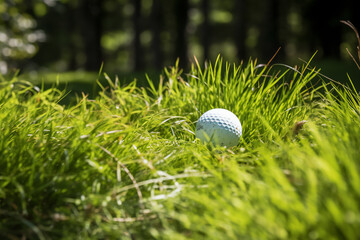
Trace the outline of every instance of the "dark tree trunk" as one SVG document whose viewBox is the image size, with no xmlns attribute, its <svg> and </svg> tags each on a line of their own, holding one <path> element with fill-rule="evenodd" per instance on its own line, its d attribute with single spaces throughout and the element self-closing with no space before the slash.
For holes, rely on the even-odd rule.
<svg viewBox="0 0 360 240">
<path fill-rule="evenodd" d="M 81 3 L 81 7 L 83 15 L 82 30 L 83 39 L 86 59 L 85 64 L 85 69 L 89 71 L 97 71 L 100 69 L 103 58 L 101 45 L 102 27 L 102 9 L 101 0 L 83 0 Z"/>
<path fill-rule="evenodd" d="M 341 43 L 341 28 L 343 27 L 339 21 L 342 20 L 342 14 L 343 6 L 341 1 L 335 1 L 317 0 L 310 5 L 308 14 L 310 15 L 310 33 L 315 35 L 314 41 L 318 44 L 314 50 L 322 49 L 323 57 L 328 58 L 339 58 L 340 54 L 339 47 Z"/>
<path fill-rule="evenodd" d="M 245 0 L 236 0 L 234 10 L 235 10 L 234 17 L 234 34 L 235 42 L 237 50 L 236 54 L 238 59 L 242 59 L 247 58 L 246 48 L 245 44 L 246 32 L 246 27 L 245 23 L 246 19 L 245 15 L 246 9 L 246 5 Z"/>
<path fill-rule="evenodd" d="M 76 14 L 76 10 L 74 10 L 68 3 L 66 6 L 67 11 L 66 12 L 66 31 L 68 35 L 69 36 L 67 40 L 68 50 L 71 53 L 68 60 L 68 70 L 73 71 L 77 69 L 78 67 L 76 59 L 77 52 L 77 48 L 75 44 L 75 36 L 77 29 L 75 28 L 79 27 L 74 23 L 76 23 L 75 18 Z"/>
<path fill-rule="evenodd" d="M 142 31 L 141 24 L 141 0 L 133 0 L 134 6 L 133 22 L 134 26 L 134 43 L 133 41 L 134 47 L 134 70 L 137 71 L 143 70 L 144 66 L 143 65 L 142 52 L 140 39 L 141 31 Z"/>
<path fill-rule="evenodd" d="M 340 26 L 339 20 L 341 15 L 340 10 L 341 12 L 342 7 L 340 2 L 335 2 L 320 0 L 318 6 L 320 10 L 322 5 L 327 7 L 322 10 L 318 11 L 318 16 L 319 18 L 315 21 L 319 24 L 317 28 L 317 33 L 318 31 L 320 41 L 320 45 L 323 49 L 324 57 L 335 58 L 339 58 L 340 54 L 339 47 L 341 43 L 341 30 L 342 26 Z M 329 15 L 334 17 L 329 18 Z"/>
<path fill-rule="evenodd" d="M 260 43 L 261 56 L 260 56 L 262 61 L 267 61 L 271 59 L 274 55 L 279 47 L 278 30 L 278 0 L 270 0 L 265 2 L 264 11 L 263 17 L 264 16 L 261 29 L 260 39 L 259 43 Z"/>
<path fill-rule="evenodd" d="M 351 10 L 352 8 L 351 18 L 350 20 L 354 25 L 357 29 L 359 33 L 360 31 L 360 17 L 359 13 L 360 7 L 360 1 L 351 1 Z M 344 20 L 346 20 L 345 18 Z"/>
<path fill-rule="evenodd" d="M 188 61 L 187 56 L 187 46 L 186 29 L 188 21 L 188 12 L 189 4 L 188 0 L 176 0 L 175 8 L 176 16 L 176 30 L 175 51 L 176 57 L 180 59 L 179 64 L 180 67 L 182 68 L 186 67 Z"/>
<path fill-rule="evenodd" d="M 202 37 L 201 35 L 202 40 L 203 50 L 203 54 L 204 60 L 208 60 L 209 56 L 210 41 L 211 37 L 209 22 L 209 0 L 203 0 L 202 2 L 202 6 L 201 6 L 204 18 L 204 20 L 202 26 Z"/>
<path fill-rule="evenodd" d="M 161 5 L 161 0 L 155 0 L 153 1 L 151 17 L 152 18 L 151 25 L 153 36 L 152 42 L 153 60 L 153 66 L 158 70 L 162 68 L 163 62 L 163 58 L 161 46 L 161 38 L 160 38 L 162 22 Z"/>
</svg>

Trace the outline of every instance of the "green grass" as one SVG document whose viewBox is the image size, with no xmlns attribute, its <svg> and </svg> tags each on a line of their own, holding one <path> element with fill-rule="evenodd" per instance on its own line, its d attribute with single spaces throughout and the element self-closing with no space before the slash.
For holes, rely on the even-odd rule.
<svg viewBox="0 0 360 240">
<path fill-rule="evenodd" d="M 115 74 L 110 74 L 106 77 L 102 74 L 98 72 L 88 72 L 80 70 L 78 71 L 74 71 L 58 73 L 50 72 L 34 72 L 21 74 L 23 78 L 35 85 L 43 87 L 44 89 L 48 89 L 54 87 L 61 89 L 65 89 L 68 94 L 62 99 L 61 104 L 74 104 L 76 96 L 82 96 L 82 93 L 85 93 L 90 98 L 95 98 L 101 90 L 98 83 L 103 84 L 107 84 L 107 78 L 116 78 L 121 79 L 122 86 L 130 83 L 136 80 L 138 86 L 148 87 L 148 83 L 144 72 L 125 73 Z M 152 78 L 152 80 L 156 86 L 158 85 L 160 72 L 156 71 L 150 71 L 145 73 Z"/>
<path fill-rule="evenodd" d="M 216 62 L 205 67 L 197 64 L 185 75 L 176 67 L 166 69 L 157 86 L 148 77 L 148 88 L 138 87 L 134 81 L 124 86 L 116 80 L 100 85 L 104 90 L 94 99 L 84 97 L 78 98 L 76 104 L 64 106 L 59 103 L 67 93 L 54 88 L 42 91 L 17 77 L 9 81 L 1 80 L 0 103 L 0 237 L 10 239 L 229 239 L 358 239 L 360 235 L 360 165 L 359 161 L 360 127 L 360 98 L 355 91 L 340 85 L 322 82 L 316 70 L 307 66 L 297 69 L 285 67 L 258 66 L 254 61 L 238 66 L 225 63 L 219 58 Z M 194 136 L 196 121 L 205 111 L 217 107 L 229 109 L 239 117 L 243 125 L 243 135 L 238 146 L 228 149 L 203 145 Z"/>
</svg>

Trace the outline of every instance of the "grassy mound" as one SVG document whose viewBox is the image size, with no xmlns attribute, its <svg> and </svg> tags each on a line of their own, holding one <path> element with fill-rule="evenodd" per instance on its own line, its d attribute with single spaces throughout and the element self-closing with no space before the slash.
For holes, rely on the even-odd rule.
<svg viewBox="0 0 360 240">
<path fill-rule="evenodd" d="M 360 235 L 360 164 L 359 160 L 360 128 L 360 97 L 355 91 L 343 86 L 323 83 L 315 70 L 304 66 L 299 70 L 281 66 L 261 66 L 252 61 L 240 66 L 226 64 L 219 59 L 212 65 L 194 66 L 189 74 L 182 74 L 176 66 L 166 70 L 157 88 L 148 78 L 149 89 L 137 87 L 135 81 L 125 86 L 111 81 L 95 99 L 81 98 L 72 107 L 58 104 L 66 93 L 55 88 L 43 90 L 17 78 L 0 82 L 0 236 L 10 239 L 55 239 L 59 238 L 72 239 L 321 239 L 357 239 Z M 205 146 L 195 139 L 194 133 L 196 121 L 204 111 L 217 107 L 225 108 L 235 113 L 243 124 L 243 134 L 239 145 L 230 149 Z"/>
</svg>

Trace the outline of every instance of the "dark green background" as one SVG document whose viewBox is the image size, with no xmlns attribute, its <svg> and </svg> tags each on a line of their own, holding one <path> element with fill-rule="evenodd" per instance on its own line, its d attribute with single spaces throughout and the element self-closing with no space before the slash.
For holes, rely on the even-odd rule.
<svg viewBox="0 0 360 240">
<path fill-rule="evenodd" d="M 347 0 L 339 1 L 311 0 L 292 1 L 286 0 L 0 0 L 0 74 L 12 74 L 18 70 L 35 82 L 54 82 L 56 73 L 67 73 L 60 75 L 60 80 L 75 82 L 79 89 L 90 87 L 84 85 L 95 82 L 102 63 L 104 72 L 108 73 L 111 78 L 118 74 L 124 81 L 131 80 L 135 76 L 141 81 L 145 80 L 143 72 L 159 73 L 163 67 L 173 65 L 178 57 L 181 66 L 187 70 L 195 55 L 199 62 L 214 60 L 219 53 L 228 61 L 239 62 L 257 58 L 260 64 L 270 60 L 277 50 L 282 47 L 273 61 L 290 65 L 301 65 L 303 60 L 307 61 L 316 51 L 317 53 L 312 64 L 322 68 L 324 74 L 341 82 L 346 82 L 348 72 L 355 83 L 360 79 L 359 72 L 346 51 L 346 47 L 355 55 L 357 40 L 352 30 L 339 20 L 349 20 L 360 29 L 360 1 Z"/>
</svg>

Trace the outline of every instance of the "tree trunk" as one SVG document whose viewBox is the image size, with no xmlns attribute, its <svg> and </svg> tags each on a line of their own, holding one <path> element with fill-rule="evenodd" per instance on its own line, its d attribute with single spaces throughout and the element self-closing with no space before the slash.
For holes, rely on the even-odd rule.
<svg viewBox="0 0 360 240">
<path fill-rule="evenodd" d="M 133 44 L 134 50 L 134 70 L 137 71 L 143 70 L 144 66 L 143 67 L 142 51 L 141 47 L 140 36 L 142 31 L 141 24 L 141 0 L 133 0 L 134 6 L 133 22 L 134 30 L 134 40 Z"/>
<path fill-rule="evenodd" d="M 267 61 L 271 59 L 276 52 L 279 47 L 278 30 L 278 0 L 269 0 L 264 7 L 264 16 L 261 29 L 260 39 L 260 43 L 261 55 L 260 57 L 262 61 Z"/>
<path fill-rule="evenodd" d="M 85 69 L 89 71 L 97 71 L 100 69 L 103 58 L 101 43 L 102 29 L 102 9 L 101 0 L 83 0 L 81 3 L 81 7 L 83 15 L 82 30 L 83 39 L 86 59 L 85 62 Z"/>
<path fill-rule="evenodd" d="M 324 58 L 339 58 L 340 54 L 341 35 L 341 28 L 343 27 L 339 21 L 343 19 L 342 18 L 343 2 L 339 1 L 334 2 L 330 1 L 322 0 L 318 0 L 310 4 L 308 13 L 310 16 L 310 33 L 314 35 L 314 42 L 317 43 L 314 47 L 322 49 L 322 53 Z"/>
<path fill-rule="evenodd" d="M 238 59 L 242 59 L 247 58 L 246 48 L 245 44 L 246 32 L 246 27 L 245 23 L 246 19 L 245 15 L 246 9 L 246 5 L 245 0 L 236 0 L 234 10 L 235 8 L 234 19 L 234 33 L 235 43 L 237 50 L 236 54 Z"/>
<path fill-rule="evenodd" d="M 182 68 L 186 67 L 188 61 L 187 56 L 187 36 L 186 29 L 188 21 L 188 12 L 189 4 L 188 0 L 176 0 L 175 8 L 176 16 L 176 31 L 175 50 L 176 58 L 180 58 L 179 65 Z"/>
<path fill-rule="evenodd" d="M 73 71 L 77 69 L 78 67 L 76 59 L 76 55 L 78 54 L 78 50 L 75 43 L 75 37 L 77 25 L 75 23 L 74 25 L 76 18 L 76 12 L 70 4 L 68 4 L 64 7 L 66 7 L 66 31 L 69 37 L 67 39 L 68 52 L 70 52 L 71 53 L 68 60 L 68 70 Z"/>
<path fill-rule="evenodd" d="M 339 24 L 339 19 L 341 19 L 341 11 L 342 7 L 340 2 L 333 3 L 330 1 L 321 0 L 317 3 L 320 10 L 322 5 L 327 7 L 317 12 L 319 18 L 316 22 L 319 24 L 317 28 L 317 32 L 320 40 L 320 45 L 323 49 L 324 57 L 333 58 L 340 58 L 340 49 L 339 47 L 341 43 L 341 29 L 342 27 L 340 22 Z M 329 12 L 333 17 L 329 18 Z"/>
<path fill-rule="evenodd" d="M 209 56 L 210 41 L 211 37 L 210 35 L 209 16 L 209 0 L 203 0 L 202 2 L 202 6 L 201 6 L 204 18 L 204 20 L 202 26 L 202 36 L 203 56 L 205 61 L 208 60 Z"/>
<path fill-rule="evenodd" d="M 154 0 L 153 2 L 151 15 L 152 21 L 151 20 L 151 25 L 153 36 L 152 41 L 153 61 L 153 67 L 158 70 L 160 70 L 163 66 L 163 58 L 161 46 L 161 36 L 160 38 L 162 22 L 161 7 L 161 0 Z"/>
<path fill-rule="evenodd" d="M 360 9 L 360 1 L 351 1 L 351 7 L 352 11 L 351 15 L 351 19 L 350 19 L 351 21 L 357 29 L 359 33 L 360 31 L 360 15 L 358 14 Z"/>
</svg>

